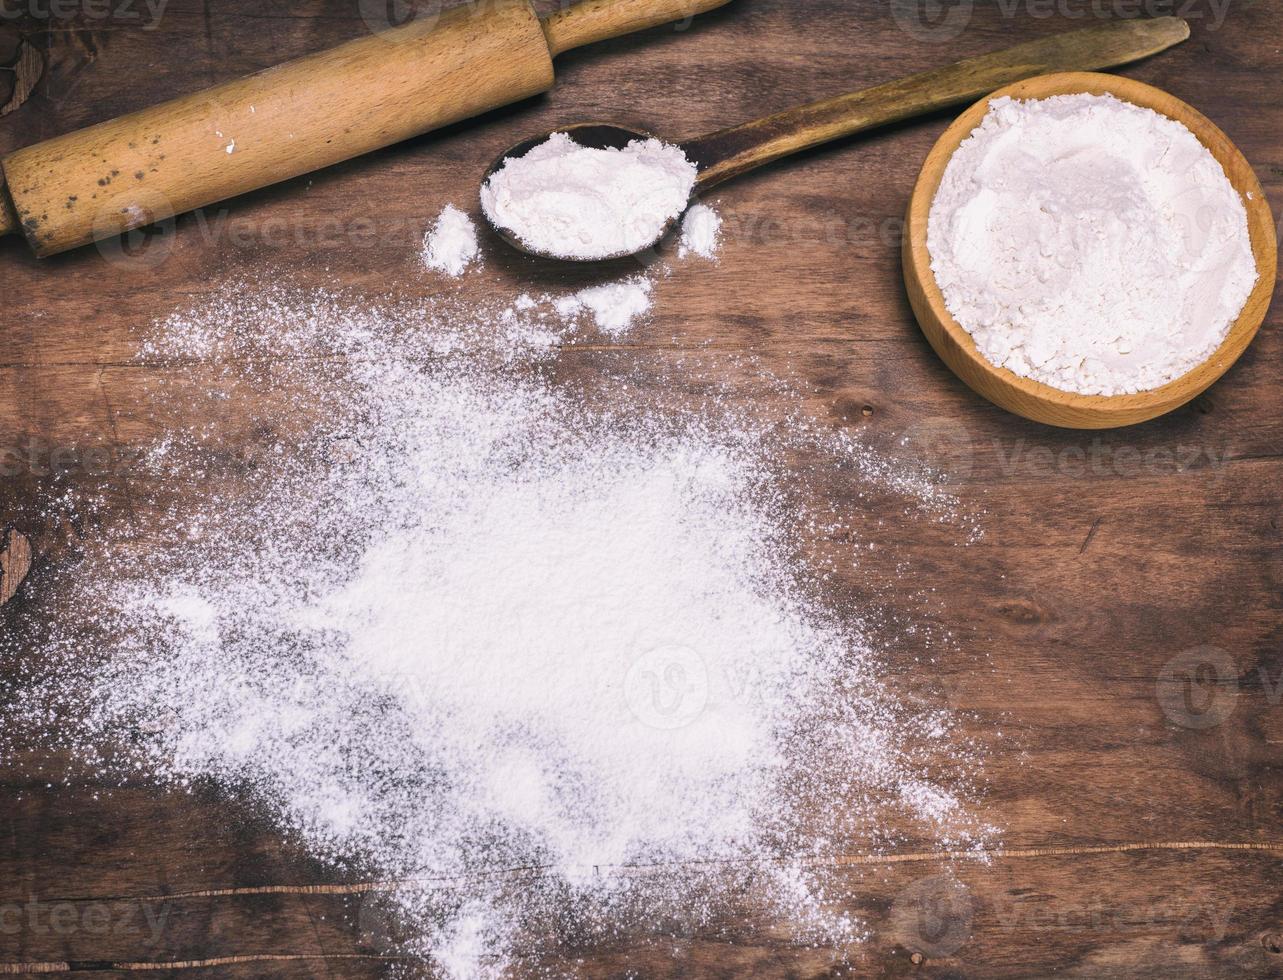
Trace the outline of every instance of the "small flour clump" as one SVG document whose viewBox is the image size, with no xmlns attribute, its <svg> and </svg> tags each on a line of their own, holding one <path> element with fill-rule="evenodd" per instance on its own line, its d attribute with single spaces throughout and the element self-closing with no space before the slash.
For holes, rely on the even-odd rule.
<svg viewBox="0 0 1283 980">
<path fill-rule="evenodd" d="M 698 170 L 680 148 L 653 139 L 635 140 L 622 149 L 581 147 L 566 133 L 557 133 L 521 157 L 511 158 L 481 187 L 482 206 L 492 222 L 510 232 L 532 251 L 568 259 L 592 260 L 635 253 L 653 244 L 668 224 L 686 208 Z"/>
<path fill-rule="evenodd" d="M 1099 396 L 1155 390 L 1189 372 L 1218 349 L 1258 281 L 1245 208 L 1220 164 L 1186 127 L 1153 111 L 1111 97 L 1080 94 L 1033 101 L 994 99 L 985 119 L 950 159 L 930 212 L 928 234 L 931 267 L 949 310 L 991 363 L 1062 390 Z"/>
<path fill-rule="evenodd" d="M 636 318 L 648 312 L 651 307 L 651 281 L 641 276 L 586 289 L 563 298 L 556 303 L 556 310 L 561 317 L 567 318 L 585 309 L 591 313 L 598 328 L 611 336 L 618 336 L 628 331 Z"/>
<path fill-rule="evenodd" d="M 705 259 L 713 259 L 716 254 L 722 223 L 721 216 L 712 208 L 701 203 L 690 208 L 683 219 L 678 255 L 679 259 L 685 259 L 688 255 L 693 254 Z"/>
<path fill-rule="evenodd" d="M 447 205 L 440 214 L 434 226 L 425 238 L 422 258 L 426 267 L 443 272 L 452 277 L 458 277 L 480 255 L 476 227 L 469 217 L 453 205 Z"/>
</svg>

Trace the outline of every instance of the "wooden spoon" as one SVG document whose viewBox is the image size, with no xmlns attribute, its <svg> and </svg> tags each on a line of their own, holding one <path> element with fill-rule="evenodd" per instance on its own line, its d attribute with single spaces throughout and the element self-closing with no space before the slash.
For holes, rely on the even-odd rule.
<svg viewBox="0 0 1283 980">
<path fill-rule="evenodd" d="M 787 156 L 864 131 L 959 104 L 968 103 L 1004 85 L 1050 72 L 1085 71 L 1121 65 L 1156 54 L 1189 38 L 1189 25 L 1179 17 L 1163 17 L 1111 22 L 1012 47 L 860 91 L 778 113 L 768 117 L 677 143 L 699 170 L 691 199 L 728 180 Z M 518 143 L 499 157 L 483 176 L 482 185 L 510 158 L 521 156 L 556 133 L 567 133 L 583 147 L 621 149 L 636 140 L 652 138 L 651 133 L 612 124 L 589 123 L 569 126 Z M 508 229 L 496 225 L 487 214 L 487 219 L 501 238 L 522 252 L 545 258 L 568 259 L 529 248 Z M 670 220 L 640 252 L 657 244 L 674 226 L 680 214 Z M 596 261 L 621 258 L 628 252 L 593 259 L 568 261 Z"/>
</svg>

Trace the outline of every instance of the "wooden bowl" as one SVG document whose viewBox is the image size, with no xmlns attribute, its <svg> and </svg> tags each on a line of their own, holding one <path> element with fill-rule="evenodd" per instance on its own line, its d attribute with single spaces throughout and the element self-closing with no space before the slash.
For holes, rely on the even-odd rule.
<svg viewBox="0 0 1283 980">
<path fill-rule="evenodd" d="M 1040 76 L 1001 88 L 963 113 L 939 139 L 924 164 L 910 202 L 902 255 L 907 291 L 917 319 L 930 344 L 955 373 L 976 392 L 1009 411 L 1046 424 L 1070 428 L 1101 429 L 1131 425 L 1152 419 L 1182 406 L 1207 389 L 1235 363 L 1256 335 L 1271 301 L 1277 273 L 1277 243 L 1272 215 L 1259 181 L 1242 154 L 1219 128 L 1190 106 L 1157 88 L 1123 77 L 1099 73 L 1064 73 Z M 1065 392 L 993 365 L 978 351 L 972 337 L 951 317 L 931 270 L 927 242 L 929 212 L 946 167 L 957 147 L 979 126 L 993 98 L 1037 99 L 1070 93 L 1110 94 L 1185 124 L 1220 163 L 1245 205 L 1259 279 L 1245 306 L 1220 347 L 1205 362 L 1161 388 L 1132 395 L 1098 396 Z"/>
</svg>

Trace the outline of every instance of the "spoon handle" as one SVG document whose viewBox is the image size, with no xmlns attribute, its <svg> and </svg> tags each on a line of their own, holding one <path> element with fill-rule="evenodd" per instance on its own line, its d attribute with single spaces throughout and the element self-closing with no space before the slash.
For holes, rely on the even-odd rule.
<svg viewBox="0 0 1283 980">
<path fill-rule="evenodd" d="M 1007 84 L 1044 73 L 1094 70 L 1120 65 L 1153 55 L 1189 38 L 1189 25 L 1178 16 L 1149 19 L 1116 21 L 1030 42 L 860 91 L 800 107 L 684 142 L 681 146 L 700 171 L 696 190 L 702 191 L 778 159 L 859 132 L 962 103 L 969 103 Z"/>
</svg>

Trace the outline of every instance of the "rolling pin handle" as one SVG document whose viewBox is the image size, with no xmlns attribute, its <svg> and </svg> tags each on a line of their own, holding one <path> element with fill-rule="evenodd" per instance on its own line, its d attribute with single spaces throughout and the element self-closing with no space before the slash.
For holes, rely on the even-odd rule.
<svg viewBox="0 0 1283 980">
<path fill-rule="evenodd" d="M 695 16 L 724 6 L 730 0 L 585 0 L 579 3 L 550 15 L 542 21 L 551 54 L 555 56 L 574 48 L 673 22 L 686 22 Z"/>
<path fill-rule="evenodd" d="M 21 228 L 18 216 L 14 207 L 2 175 L 0 175 L 0 237 L 21 233 Z"/>
</svg>

